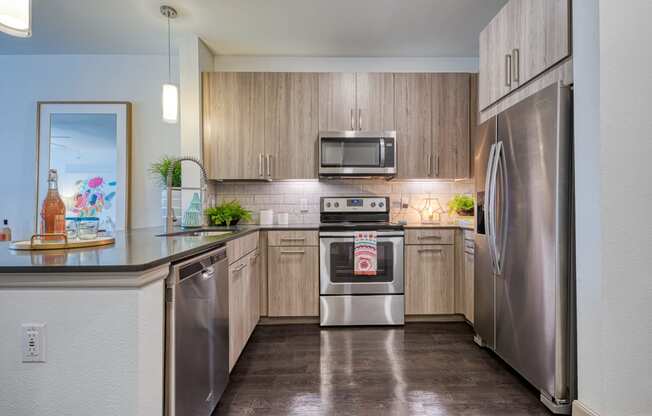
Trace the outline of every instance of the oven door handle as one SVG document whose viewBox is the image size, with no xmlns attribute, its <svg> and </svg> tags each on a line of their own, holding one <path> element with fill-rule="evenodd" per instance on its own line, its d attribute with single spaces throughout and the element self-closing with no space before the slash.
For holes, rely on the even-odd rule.
<svg viewBox="0 0 652 416">
<path fill-rule="evenodd" d="M 334 232 L 320 232 L 319 237 L 322 238 L 355 238 L 355 232 L 350 232 L 346 231 L 340 232 L 332 231 Z M 377 234 L 378 239 L 386 237 L 404 237 L 404 231 L 378 231 Z"/>
</svg>

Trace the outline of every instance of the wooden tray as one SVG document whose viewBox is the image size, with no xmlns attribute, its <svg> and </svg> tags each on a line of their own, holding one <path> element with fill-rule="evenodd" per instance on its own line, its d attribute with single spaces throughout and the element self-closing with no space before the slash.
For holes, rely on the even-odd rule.
<svg viewBox="0 0 652 416">
<path fill-rule="evenodd" d="M 37 234 L 32 236 L 30 240 L 12 242 L 9 248 L 15 250 L 56 250 L 95 247 L 109 245 L 115 243 L 115 239 L 112 237 L 100 237 L 90 240 L 82 240 L 80 239 L 68 240 L 67 236 L 63 234 Z M 45 241 L 40 238 L 48 236 L 57 238 L 54 240 Z"/>
</svg>

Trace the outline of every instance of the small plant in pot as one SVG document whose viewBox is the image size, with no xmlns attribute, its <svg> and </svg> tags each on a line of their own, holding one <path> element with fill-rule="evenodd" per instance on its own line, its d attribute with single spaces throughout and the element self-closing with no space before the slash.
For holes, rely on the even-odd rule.
<svg viewBox="0 0 652 416">
<path fill-rule="evenodd" d="M 453 214 L 457 214 L 458 216 L 465 217 L 474 216 L 474 201 L 473 197 L 468 195 L 458 194 L 453 197 L 448 203 L 449 213 Z"/>
<path fill-rule="evenodd" d="M 178 188 L 182 186 L 182 182 L 181 177 L 182 177 L 181 162 L 175 160 L 175 158 L 168 156 L 164 156 L 158 161 L 150 165 L 149 172 L 163 189 L 167 187 L 167 177 L 170 167 L 174 164 L 172 175 L 172 187 Z"/>
<path fill-rule="evenodd" d="M 238 201 L 234 200 L 235 201 L 225 202 L 215 207 L 207 208 L 205 212 L 209 219 L 211 225 L 228 227 L 237 225 L 240 220 L 245 221 L 251 221 L 252 217 L 252 213 L 242 207 Z"/>
</svg>

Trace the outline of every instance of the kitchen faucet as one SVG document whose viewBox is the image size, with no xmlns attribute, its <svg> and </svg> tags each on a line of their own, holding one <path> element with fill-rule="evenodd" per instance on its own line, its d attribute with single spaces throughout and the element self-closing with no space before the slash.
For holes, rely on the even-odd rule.
<svg viewBox="0 0 652 416">
<path fill-rule="evenodd" d="M 175 217 L 172 206 L 172 179 L 174 167 L 176 163 L 185 161 L 192 162 L 199 166 L 201 173 L 201 179 L 199 191 L 200 191 L 200 198 L 202 202 L 202 226 L 206 228 L 207 224 L 206 217 L 203 211 L 206 199 L 205 198 L 205 194 L 207 194 L 208 177 L 205 168 L 199 159 L 188 156 L 184 156 L 174 159 L 170 164 L 166 178 L 167 193 L 166 200 L 166 222 L 165 227 L 166 233 L 172 232 L 174 227 Z M 185 188 L 181 187 L 182 191 Z"/>
</svg>

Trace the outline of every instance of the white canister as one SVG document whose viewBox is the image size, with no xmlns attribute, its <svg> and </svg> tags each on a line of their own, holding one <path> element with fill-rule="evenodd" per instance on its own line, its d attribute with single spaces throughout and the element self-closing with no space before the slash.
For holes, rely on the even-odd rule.
<svg viewBox="0 0 652 416">
<path fill-rule="evenodd" d="M 277 224 L 282 225 L 288 225 L 289 221 L 289 214 L 287 213 L 279 213 L 277 216 Z"/>
<path fill-rule="evenodd" d="M 272 225 L 273 223 L 273 216 L 274 218 L 273 210 L 261 210 L 259 213 L 260 220 L 259 221 L 260 225 Z"/>
</svg>

